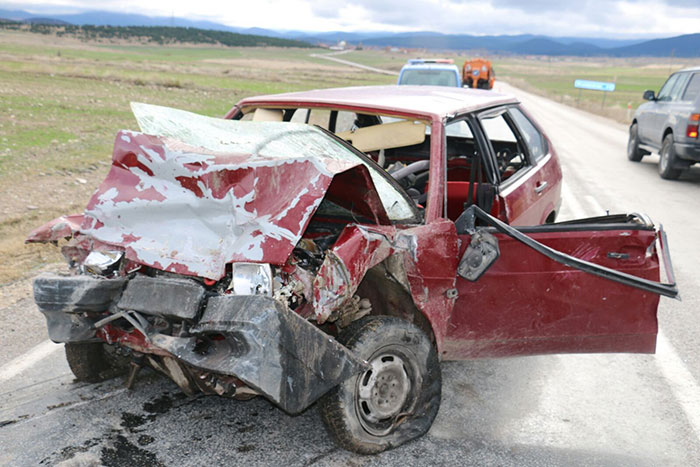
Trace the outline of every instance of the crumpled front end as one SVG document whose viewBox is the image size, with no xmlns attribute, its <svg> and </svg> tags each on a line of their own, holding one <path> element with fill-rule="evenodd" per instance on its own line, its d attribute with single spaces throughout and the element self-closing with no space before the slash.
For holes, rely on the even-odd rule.
<svg viewBox="0 0 700 467">
<path fill-rule="evenodd" d="M 264 395 L 290 413 L 300 412 L 328 390 L 365 368 L 365 364 L 334 338 L 342 328 L 370 312 L 372 303 L 356 294 L 366 272 L 394 255 L 414 257 L 408 246 L 399 241 L 395 223 L 409 227 L 422 217 L 410 198 L 365 157 L 332 136 L 310 125 L 276 122 L 232 122 L 139 103 L 132 106 L 143 133 L 123 131 L 117 135 L 110 172 L 92 196 L 83 214 L 59 218 L 33 231 L 26 241 L 55 243 L 68 238 L 62 249 L 71 269 L 72 276 L 42 276 L 35 281 L 35 300 L 47 320 L 50 338 L 57 342 L 106 342 L 132 354 L 134 367 L 146 363 L 170 376 L 186 393 L 202 392 L 235 397 L 253 393 Z M 400 284 L 402 296 L 410 293 Z"/>
<path fill-rule="evenodd" d="M 105 279 L 89 276 L 68 276 L 46 275 L 36 279 L 34 284 L 35 298 L 41 312 L 46 316 L 51 340 L 58 342 L 87 342 L 99 339 L 128 348 L 153 360 L 153 366 L 167 373 L 188 393 L 198 390 L 223 395 L 235 395 L 237 387 L 244 386 L 266 397 L 291 414 L 300 412 L 330 389 L 364 368 L 365 363 L 333 338 L 288 308 L 286 304 L 267 295 L 230 295 L 213 294 L 196 281 L 184 278 L 137 276 L 131 279 Z"/>
</svg>

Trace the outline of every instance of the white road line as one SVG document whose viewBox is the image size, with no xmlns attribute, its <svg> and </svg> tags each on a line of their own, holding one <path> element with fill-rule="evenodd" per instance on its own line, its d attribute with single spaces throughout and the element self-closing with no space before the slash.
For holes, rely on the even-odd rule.
<svg viewBox="0 0 700 467">
<path fill-rule="evenodd" d="M 15 358 L 0 368 L 0 382 L 6 381 L 16 376 L 63 347 L 63 344 L 56 344 L 48 340 L 47 340 L 34 347 L 27 352 Z"/>
<path fill-rule="evenodd" d="M 664 333 L 660 330 L 657 337 L 657 346 L 655 360 L 657 366 L 669 384 L 676 399 L 682 408 L 698 439 L 700 439 L 700 387 Z"/>
<path fill-rule="evenodd" d="M 677 352 L 662 330 L 658 330 L 655 358 L 656 365 L 670 387 L 676 400 L 684 412 L 688 421 L 696 435 L 700 440 L 700 386 L 686 366 Z M 565 184 L 562 189 L 563 196 L 574 215 L 578 217 L 585 217 L 589 214 L 573 196 L 571 192 Z M 591 209 L 598 214 L 603 213 L 603 209 L 593 196 L 587 195 L 584 198 Z"/>
<path fill-rule="evenodd" d="M 585 217 L 585 211 L 582 206 L 572 192 L 566 182 L 562 182 L 562 196 L 563 200 L 562 203 L 572 217 L 572 218 L 576 218 Z"/>
</svg>

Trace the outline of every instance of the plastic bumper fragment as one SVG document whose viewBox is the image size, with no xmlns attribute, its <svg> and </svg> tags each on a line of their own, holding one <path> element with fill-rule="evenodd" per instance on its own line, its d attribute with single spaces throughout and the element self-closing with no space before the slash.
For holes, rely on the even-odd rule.
<svg viewBox="0 0 700 467">
<path fill-rule="evenodd" d="M 154 277 L 139 275 L 130 280 L 118 303 L 118 308 L 125 310 L 132 310 L 145 314 L 163 316 L 178 319 L 192 320 L 196 318 L 198 312 L 205 293 L 204 287 L 189 279 Z"/>
<path fill-rule="evenodd" d="M 302 411 L 330 389 L 365 368 L 366 364 L 348 349 L 276 300 L 265 296 L 219 296 L 209 299 L 205 312 L 197 327 L 192 329 L 193 337 L 173 337 L 159 334 L 151 335 L 153 345 L 168 351 L 186 363 L 205 370 L 235 376 L 268 398 L 290 414 Z M 206 336 L 209 345 L 202 347 L 201 342 Z"/>
<path fill-rule="evenodd" d="M 123 288 L 125 283 L 125 279 L 102 279 L 91 276 L 61 276 L 52 274 L 38 276 L 33 282 L 34 299 L 41 313 L 45 315 L 50 339 L 55 342 L 75 342 L 88 341 L 95 338 L 94 320 L 83 315 L 87 312 L 106 312 Z"/>
</svg>

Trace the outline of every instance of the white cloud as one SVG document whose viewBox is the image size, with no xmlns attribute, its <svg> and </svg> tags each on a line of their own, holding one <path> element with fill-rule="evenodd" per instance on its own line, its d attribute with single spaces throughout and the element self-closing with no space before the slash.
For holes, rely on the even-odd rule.
<svg viewBox="0 0 700 467">
<path fill-rule="evenodd" d="M 514 0 L 355 0 L 347 3 L 334 0 L 237 0 L 224 3 L 213 0 L 153 0 L 146 2 L 139 0 L 102 0 L 99 4 L 86 0 L 27 0 L 20 3 L 5 4 L 4 8 L 24 8 L 38 14 L 96 9 L 156 16 L 170 16 L 209 20 L 237 27 L 258 27 L 281 30 L 328 31 L 334 30 L 359 31 L 433 31 L 464 34 L 520 34 L 524 33 L 565 36 L 639 37 L 664 36 L 700 32 L 700 3 L 677 0 L 582 0 L 571 2 L 556 0 L 533 0 L 526 2 Z"/>
</svg>

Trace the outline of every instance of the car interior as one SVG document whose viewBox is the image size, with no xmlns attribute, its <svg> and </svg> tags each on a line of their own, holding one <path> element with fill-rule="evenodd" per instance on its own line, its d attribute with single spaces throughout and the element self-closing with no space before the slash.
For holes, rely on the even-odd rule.
<svg viewBox="0 0 700 467">
<path fill-rule="evenodd" d="M 384 115 L 359 113 L 343 110 L 309 108 L 277 109 L 258 108 L 242 117 L 243 120 L 262 121 L 283 121 L 312 124 L 320 127 L 347 141 L 368 156 L 397 181 L 420 208 L 424 208 L 427 201 L 429 170 L 431 130 L 429 122 L 407 120 Z M 476 204 L 488 212 L 496 209 L 495 202 L 496 188 L 491 180 L 479 146 L 476 141 L 469 121 L 462 119 L 446 124 L 447 184 L 446 193 L 447 197 L 446 212 L 448 218 L 455 221 L 468 205 Z M 506 181 L 527 164 L 524 151 L 510 124 L 502 113 L 481 119 L 481 124 L 489 139 L 497 158 L 497 167 L 501 182 Z"/>
</svg>

